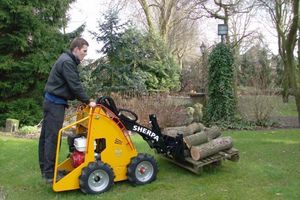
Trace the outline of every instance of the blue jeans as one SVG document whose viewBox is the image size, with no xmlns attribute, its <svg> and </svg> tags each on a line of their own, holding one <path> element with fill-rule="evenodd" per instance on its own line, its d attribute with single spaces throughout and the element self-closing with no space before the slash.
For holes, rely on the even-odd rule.
<svg viewBox="0 0 300 200">
<path fill-rule="evenodd" d="M 54 174 L 54 169 L 56 154 L 57 140 L 59 131 L 62 127 L 64 119 L 65 111 L 65 105 L 57 104 L 44 100 L 43 108 L 43 112 L 44 116 L 43 121 L 41 132 L 39 140 L 39 163 L 41 172 L 44 177 L 48 179 L 53 178 Z"/>
</svg>

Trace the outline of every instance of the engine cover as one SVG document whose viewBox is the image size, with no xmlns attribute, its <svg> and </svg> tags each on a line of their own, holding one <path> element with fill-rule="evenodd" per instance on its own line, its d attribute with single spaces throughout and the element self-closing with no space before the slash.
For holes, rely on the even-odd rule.
<svg viewBox="0 0 300 200">
<path fill-rule="evenodd" d="M 72 163 L 73 167 L 75 168 L 77 167 L 84 162 L 84 156 L 85 158 L 84 152 L 80 152 L 76 150 L 70 155 L 72 156 L 70 156 Z"/>
</svg>

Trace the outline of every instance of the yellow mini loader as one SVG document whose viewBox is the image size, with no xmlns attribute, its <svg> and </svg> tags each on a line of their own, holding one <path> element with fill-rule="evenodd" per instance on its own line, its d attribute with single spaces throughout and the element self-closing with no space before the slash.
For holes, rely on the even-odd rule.
<svg viewBox="0 0 300 200">
<path fill-rule="evenodd" d="M 151 155 L 137 152 L 130 138 L 131 131 L 141 135 L 144 140 L 148 143 L 150 147 L 155 149 L 157 153 L 181 166 L 192 171 L 200 166 L 194 164 L 190 167 L 184 154 L 184 145 L 182 133 L 172 137 L 162 134 L 155 115 L 150 115 L 151 130 L 137 123 L 137 115 L 131 111 L 117 108 L 112 98 L 108 97 L 101 97 L 97 102 L 97 107 L 91 108 L 84 106 L 79 108 L 76 113 L 76 121 L 60 130 L 58 136 L 53 187 L 53 191 L 64 191 L 78 189 L 85 193 L 92 194 L 102 193 L 110 189 L 114 182 L 126 180 L 136 185 L 140 185 L 150 183 L 156 179 L 158 168 L 156 161 Z M 61 143 L 62 134 L 72 127 L 76 127 L 74 133 L 68 135 L 69 156 L 63 161 L 60 155 Z M 214 160 L 212 159 L 206 162 L 208 164 L 214 162 L 218 162 L 222 157 Z"/>
</svg>

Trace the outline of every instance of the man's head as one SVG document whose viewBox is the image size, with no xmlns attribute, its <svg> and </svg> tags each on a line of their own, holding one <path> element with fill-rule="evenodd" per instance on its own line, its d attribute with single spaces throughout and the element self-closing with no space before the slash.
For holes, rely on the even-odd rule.
<svg viewBox="0 0 300 200">
<path fill-rule="evenodd" d="M 76 38 L 71 42 L 70 47 L 70 51 L 75 55 L 73 56 L 77 57 L 81 62 L 83 59 L 87 54 L 87 49 L 89 45 L 87 41 L 85 39 L 81 38 Z"/>
</svg>

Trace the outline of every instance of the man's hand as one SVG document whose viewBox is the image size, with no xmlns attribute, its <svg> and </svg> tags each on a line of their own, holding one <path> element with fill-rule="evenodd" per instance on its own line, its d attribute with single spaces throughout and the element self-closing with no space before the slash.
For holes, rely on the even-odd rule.
<svg viewBox="0 0 300 200">
<path fill-rule="evenodd" d="M 95 107 L 96 105 L 97 104 L 93 101 L 92 100 L 89 104 L 90 107 Z"/>
</svg>

